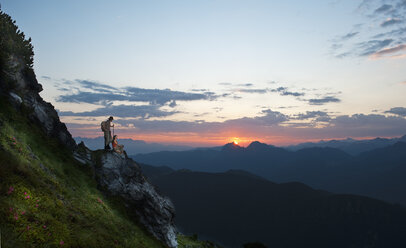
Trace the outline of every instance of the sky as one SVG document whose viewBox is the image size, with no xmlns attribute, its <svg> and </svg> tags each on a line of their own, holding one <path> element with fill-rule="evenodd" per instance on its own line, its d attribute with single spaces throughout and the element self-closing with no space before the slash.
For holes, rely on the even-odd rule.
<svg viewBox="0 0 406 248">
<path fill-rule="evenodd" d="M 2 10 L 12 16 L 21 30 L 32 39 L 35 54 L 34 69 L 38 80 L 43 86 L 42 97 L 53 104 L 73 136 L 90 137 L 101 136 L 100 122 L 112 114 L 115 118 L 115 132 L 121 137 L 160 143 L 199 146 L 221 145 L 235 140 L 244 146 L 255 140 L 270 144 L 285 145 L 317 140 L 354 138 L 361 139 L 376 137 L 397 137 L 406 134 L 406 0 L 256 1 L 221 0 L 213 1 L 132 1 L 78 0 L 64 1 L 42 0 L 0 0 Z"/>
</svg>

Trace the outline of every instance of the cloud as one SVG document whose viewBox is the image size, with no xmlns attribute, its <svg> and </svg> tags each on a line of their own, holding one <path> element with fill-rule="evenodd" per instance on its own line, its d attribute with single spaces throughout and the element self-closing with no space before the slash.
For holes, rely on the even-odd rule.
<svg viewBox="0 0 406 248">
<path fill-rule="evenodd" d="M 373 12 L 375 13 L 384 13 L 392 9 L 393 6 L 389 4 L 384 4 L 378 8 Z"/>
<path fill-rule="evenodd" d="M 360 54 L 360 56 L 367 56 L 373 54 L 389 45 L 393 42 L 393 39 L 387 39 L 383 40 L 372 40 L 365 42 L 359 43 L 359 48 L 360 46 L 363 50 Z"/>
<path fill-rule="evenodd" d="M 327 112 L 323 111 L 306 111 L 306 113 L 301 113 L 296 116 L 295 119 L 300 120 L 305 120 L 314 118 L 319 117 L 327 117 L 329 116 Z"/>
<path fill-rule="evenodd" d="M 244 93 L 253 93 L 264 94 L 268 92 L 268 90 L 266 89 L 239 89 L 236 91 Z"/>
<path fill-rule="evenodd" d="M 180 121 L 158 120 L 128 120 L 122 119 L 115 121 L 124 126 L 132 125 L 136 126 L 140 130 L 146 131 L 167 132 L 186 132 L 184 133 L 193 132 L 199 133 L 210 132 L 220 132 L 239 129 L 240 130 L 261 127 L 265 127 L 278 126 L 279 124 L 289 120 L 289 117 L 279 112 L 269 109 L 261 111 L 260 116 L 249 118 L 251 117 L 246 117 L 235 119 L 227 120 L 223 122 L 206 122 L 201 120 L 199 121 Z"/>
<path fill-rule="evenodd" d="M 106 105 L 114 101 L 146 102 L 153 104 L 163 105 L 170 102 L 177 101 L 213 100 L 221 96 L 217 96 L 214 92 L 193 93 L 177 91 L 173 91 L 169 89 L 148 89 L 132 87 L 116 88 L 108 85 L 90 81 L 82 80 L 75 80 L 82 87 L 78 93 L 59 96 L 55 101 L 62 102 L 67 102 L 99 104 Z M 84 91 L 84 89 L 92 90 L 90 91 Z"/>
<path fill-rule="evenodd" d="M 381 23 L 380 26 L 382 27 L 386 27 L 396 24 L 402 23 L 403 21 L 399 19 L 395 18 L 388 18 L 388 19 Z"/>
<path fill-rule="evenodd" d="M 70 111 L 60 112 L 59 113 L 60 116 L 101 116 L 111 116 L 109 115 L 120 117 L 131 117 L 135 118 L 138 117 L 146 119 L 153 117 L 163 117 L 172 115 L 179 112 L 173 111 L 163 111 L 159 109 L 159 106 L 153 105 L 143 105 L 139 106 L 123 105 L 117 105 L 115 106 L 111 105 L 104 107 L 91 111 L 81 112 L 75 113 Z"/>
<path fill-rule="evenodd" d="M 349 52 L 346 52 L 342 53 L 335 55 L 336 58 L 344 58 L 349 56 L 353 53 Z"/>
<path fill-rule="evenodd" d="M 212 100 L 217 97 L 214 92 L 194 93 L 190 93 L 178 91 L 173 91 L 169 89 L 162 90 L 158 89 L 147 89 L 132 87 L 126 87 L 125 91 L 128 96 L 128 101 L 133 101 L 150 102 L 154 104 L 160 104 L 162 105 L 166 103 L 174 100 L 183 101 L 206 100 Z"/>
<path fill-rule="evenodd" d="M 398 5 L 395 7 L 400 8 L 406 9 L 406 1 L 404 0 L 400 0 L 397 4 Z"/>
<path fill-rule="evenodd" d="M 397 26 L 399 24 L 404 24 L 406 20 L 406 0 L 363 0 L 355 13 L 361 14 L 364 19 L 364 21 L 367 25 L 360 26 L 356 29 L 352 26 L 352 31 L 341 37 L 340 41 L 332 39 L 333 44 L 330 48 L 332 55 L 337 58 L 358 57 L 365 57 L 376 53 L 383 49 L 387 48 L 391 45 L 396 46 L 406 42 L 406 29 L 404 26 L 387 32 L 382 32 L 382 28 L 388 28 Z M 355 36 L 357 37 L 356 43 L 354 39 L 350 39 Z M 401 56 L 397 55 L 396 57 L 406 57 L 402 55 Z M 387 57 L 378 57 L 382 59 Z M 358 35 L 362 32 L 362 36 Z"/>
<path fill-rule="evenodd" d="M 64 102 L 81 103 L 102 104 L 107 104 L 108 102 L 115 101 L 125 101 L 129 100 L 129 97 L 124 95 L 105 93 L 82 92 L 77 93 L 78 94 L 63 95 L 56 98 L 57 103 L 58 102 Z"/>
<path fill-rule="evenodd" d="M 406 34 L 406 28 L 398 28 L 400 29 L 395 29 L 387 32 L 381 33 L 378 34 L 372 37 L 373 38 L 375 39 L 385 37 L 401 37 Z"/>
<path fill-rule="evenodd" d="M 254 85 L 251 83 L 248 83 L 244 84 L 240 84 L 236 85 L 239 86 L 250 87 Z"/>
<path fill-rule="evenodd" d="M 226 143 L 229 137 L 242 136 L 252 140 L 258 140 L 269 143 L 291 143 L 297 141 L 303 142 L 307 140 L 339 138 L 354 137 L 390 137 L 404 135 L 406 132 L 406 118 L 398 116 L 388 116 L 376 114 L 364 114 L 344 115 L 328 118 L 328 116 L 322 116 L 316 117 L 316 121 L 324 122 L 323 126 L 315 126 L 314 123 L 295 125 L 287 125 L 292 118 L 281 113 L 268 109 L 262 112 L 260 116 L 249 118 L 248 117 L 229 120 L 222 122 L 188 121 L 155 120 L 147 119 L 135 119 L 133 120 L 119 119 L 114 122 L 121 124 L 121 128 L 115 128 L 123 137 L 141 137 L 146 140 L 150 140 L 154 137 L 154 141 L 159 142 L 163 139 L 167 142 L 179 142 L 193 144 L 213 144 Z M 74 136 L 84 135 L 91 136 L 100 136 L 100 129 L 95 125 L 72 124 L 68 123 L 68 127 Z M 306 113 L 303 115 L 316 116 L 318 114 L 311 113 Z"/>
<path fill-rule="evenodd" d="M 248 87 L 254 86 L 254 84 L 250 83 L 241 83 L 239 84 L 227 82 L 222 82 L 217 84 L 225 86 L 230 86 L 234 85 L 232 86 Z"/>
<path fill-rule="evenodd" d="M 347 40 L 354 37 L 360 33 L 358 32 L 351 32 L 349 33 L 348 33 L 340 38 L 343 40 Z"/>
<path fill-rule="evenodd" d="M 385 113 L 389 113 L 404 117 L 406 117 L 406 108 L 402 107 L 394 107 L 387 111 L 385 111 Z"/>
<path fill-rule="evenodd" d="M 292 92 L 288 91 L 284 91 L 280 93 L 282 94 L 280 95 L 285 96 L 289 96 L 289 95 L 298 97 L 299 96 L 303 96 L 306 94 L 299 92 Z"/>
<path fill-rule="evenodd" d="M 75 80 L 81 87 L 94 90 L 96 91 L 100 91 L 104 92 L 107 90 L 112 91 L 110 92 L 117 91 L 117 88 L 111 86 L 106 84 L 100 83 L 94 81 L 84 80 Z"/>
<path fill-rule="evenodd" d="M 394 47 L 388 48 L 386 48 L 374 53 L 375 54 L 371 54 L 372 57 L 377 58 L 381 57 L 395 53 L 405 50 L 406 50 L 406 44 L 401 44 L 399 45 Z"/>
<path fill-rule="evenodd" d="M 296 97 L 300 96 L 304 96 L 306 94 L 302 92 L 295 92 L 289 91 L 287 87 L 279 87 L 275 89 L 271 89 L 270 91 L 272 92 L 276 92 L 280 93 L 281 96 L 296 96 Z"/>
<path fill-rule="evenodd" d="M 332 96 L 324 96 L 326 97 L 315 99 L 317 98 L 306 100 L 308 101 L 310 105 L 321 105 L 332 102 L 341 102 L 341 100 L 336 97 Z"/>
<path fill-rule="evenodd" d="M 170 102 L 169 106 L 173 108 L 176 106 L 177 106 L 177 104 L 175 100 L 171 101 L 173 102 Z"/>
</svg>

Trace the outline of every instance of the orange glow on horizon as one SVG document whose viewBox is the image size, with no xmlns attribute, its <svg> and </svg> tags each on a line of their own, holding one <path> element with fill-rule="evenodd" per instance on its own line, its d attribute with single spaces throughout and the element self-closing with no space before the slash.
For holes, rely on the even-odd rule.
<svg viewBox="0 0 406 248">
<path fill-rule="evenodd" d="M 119 139 L 125 139 L 142 140 L 148 143 L 158 143 L 170 145 L 182 145 L 196 147 L 202 147 L 221 146 L 230 143 L 244 147 L 246 147 L 251 143 L 255 141 L 268 144 L 269 145 L 282 146 L 292 145 L 307 142 L 317 142 L 321 140 L 342 140 L 348 137 L 310 137 L 312 138 L 304 137 L 294 137 L 286 135 L 275 136 L 271 135 L 264 135 L 260 136 L 254 133 L 244 132 L 250 136 L 234 135 L 239 132 L 231 131 L 216 133 L 205 133 L 183 132 L 144 132 L 140 133 L 128 132 L 128 130 L 116 129 L 114 133 L 118 135 Z M 83 137 L 94 138 L 102 136 L 98 126 L 93 127 L 79 128 L 69 128 L 74 137 Z M 377 137 L 350 137 L 357 140 L 373 139 Z M 381 136 L 381 138 L 395 138 L 391 137 Z"/>
</svg>

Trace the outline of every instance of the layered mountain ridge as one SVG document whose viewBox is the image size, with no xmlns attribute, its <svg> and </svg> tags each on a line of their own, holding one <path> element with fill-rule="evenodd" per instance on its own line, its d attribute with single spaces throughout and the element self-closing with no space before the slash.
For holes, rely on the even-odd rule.
<svg viewBox="0 0 406 248">
<path fill-rule="evenodd" d="M 266 178 L 272 181 L 280 183 L 294 181 L 302 182 L 312 187 L 338 193 L 360 194 L 396 203 L 406 204 L 406 183 L 401 177 L 406 177 L 406 142 L 399 141 L 393 144 L 355 155 L 351 155 L 339 149 L 330 147 L 309 147 L 294 151 L 257 142 L 253 142 L 245 148 L 232 143 L 227 144 L 220 149 L 198 149 L 180 152 L 159 152 L 134 156 L 135 159 L 141 163 L 157 166 L 167 166 L 173 169 L 187 169 L 195 171 L 214 172 L 224 172 L 231 169 L 244 170 Z"/>
</svg>

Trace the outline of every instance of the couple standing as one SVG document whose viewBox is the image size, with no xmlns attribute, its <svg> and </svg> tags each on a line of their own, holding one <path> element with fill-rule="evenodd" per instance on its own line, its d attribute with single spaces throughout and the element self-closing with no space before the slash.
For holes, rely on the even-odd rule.
<svg viewBox="0 0 406 248">
<path fill-rule="evenodd" d="M 117 139 L 117 135 L 114 135 L 112 138 L 111 132 L 111 128 L 112 126 L 114 130 L 114 124 L 112 124 L 113 119 L 114 120 L 113 116 L 110 116 L 107 120 L 102 122 L 101 124 L 101 128 L 104 133 L 104 143 L 105 147 L 104 148 L 105 150 L 109 150 L 111 149 L 109 144 L 112 143 L 113 149 L 116 152 L 120 154 L 124 152 L 123 148 L 125 147 L 123 145 L 119 145 Z"/>
</svg>

